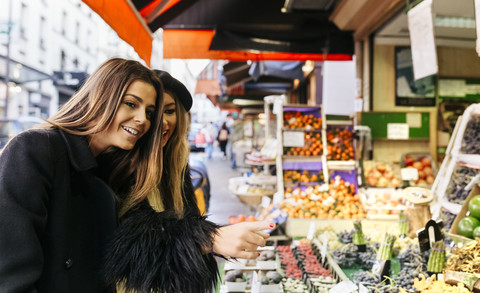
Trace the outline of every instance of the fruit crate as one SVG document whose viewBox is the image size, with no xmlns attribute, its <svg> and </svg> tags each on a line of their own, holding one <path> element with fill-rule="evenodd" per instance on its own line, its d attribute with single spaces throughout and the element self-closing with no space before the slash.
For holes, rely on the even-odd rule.
<svg viewBox="0 0 480 293">
<path fill-rule="evenodd" d="M 393 188 L 402 187 L 403 183 L 401 179 L 400 172 L 400 164 L 396 163 L 389 163 L 378 161 L 363 161 L 363 174 L 365 178 L 365 186 L 369 187 L 388 188 Z"/>
<path fill-rule="evenodd" d="M 479 194 L 480 194 L 480 187 L 476 184 L 470 192 L 467 198 L 463 204 L 461 209 L 459 213 L 457 215 L 448 234 L 449 237 L 457 243 L 466 243 L 474 240 L 469 238 L 458 234 L 458 225 L 461 219 L 462 219 L 467 215 L 468 211 L 468 204 L 471 199 L 475 196 Z"/>
<path fill-rule="evenodd" d="M 462 119 L 459 126 L 457 135 L 455 136 L 452 148 L 452 155 L 463 154 L 480 154 L 480 150 L 477 138 L 480 132 L 480 104 L 472 104 L 465 110 L 462 116 Z"/>
<path fill-rule="evenodd" d="M 335 261 L 329 252 L 327 252 L 325 256 L 325 260 L 322 264 L 324 267 L 330 271 L 335 279 L 339 282 L 350 280 L 347 276 Z M 312 242 L 312 249 L 316 251 L 317 255 L 320 256 L 321 244 L 318 240 L 319 239 L 313 239 Z"/>
<path fill-rule="evenodd" d="M 407 168 L 412 167 L 418 170 L 418 180 L 414 181 L 407 181 L 407 186 L 422 187 L 429 188 L 433 185 L 437 171 L 436 165 L 429 153 L 416 152 L 412 153 L 407 153 L 401 156 L 401 168 Z"/>
</svg>

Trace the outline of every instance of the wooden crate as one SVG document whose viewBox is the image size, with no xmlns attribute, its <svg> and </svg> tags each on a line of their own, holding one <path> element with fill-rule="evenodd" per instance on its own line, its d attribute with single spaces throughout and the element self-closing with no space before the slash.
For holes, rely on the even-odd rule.
<svg viewBox="0 0 480 293">
<path fill-rule="evenodd" d="M 479 194 L 480 194 L 480 188 L 476 183 L 474 187 L 471 191 L 463 204 L 461 209 L 459 213 L 457 215 L 453 223 L 449 232 L 448 231 L 448 236 L 453 240 L 458 243 L 459 242 L 465 243 L 474 240 L 467 237 L 457 234 L 457 231 L 458 225 L 461 219 L 462 219 L 467 215 L 468 211 L 468 204 L 471 199 L 475 196 Z"/>
</svg>

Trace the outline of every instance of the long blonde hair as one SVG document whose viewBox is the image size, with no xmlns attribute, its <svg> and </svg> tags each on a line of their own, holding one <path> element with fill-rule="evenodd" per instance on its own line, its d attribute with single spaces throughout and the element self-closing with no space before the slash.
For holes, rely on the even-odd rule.
<svg viewBox="0 0 480 293">
<path fill-rule="evenodd" d="M 58 112 L 47 120 L 51 125 L 45 125 L 41 127 L 48 127 L 52 125 L 75 135 L 86 136 L 106 130 L 112 123 L 128 87 L 135 81 L 143 81 L 152 85 L 155 89 L 157 94 L 156 101 L 156 111 L 151 120 L 151 126 L 148 132 L 141 138 L 137 142 L 132 150 L 124 150 L 117 148 L 111 148 L 101 155 L 97 159 L 107 165 L 108 173 L 106 180 L 118 196 L 120 207 L 120 215 L 146 198 L 151 191 L 158 186 L 161 180 L 162 170 L 162 149 L 161 144 L 163 101 L 163 86 L 155 73 L 140 63 L 136 61 L 119 58 L 113 58 L 103 63 L 86 81 L 83 85 Z"/>
<path fill-rule="evenodd" d="M 168 206 L 169 201 L 174 210 L 179 216 L 183 214 L 184 204 L 183 200 L 184 180 L 184 175 L 187 169 L 189 157 L 189 147 L 187 138 L 189 125 L 189 120 L 188 115 L 185 109 L 179 101 L 179 99 L 175 93 L 166 88 L 165 91 L 169 93 L 175 100 L 176 104 L 176 125 L 175 130 L 164 148 L 163 161 L 163 176 L 160 185 L 160 194 Z"/>
</svg>

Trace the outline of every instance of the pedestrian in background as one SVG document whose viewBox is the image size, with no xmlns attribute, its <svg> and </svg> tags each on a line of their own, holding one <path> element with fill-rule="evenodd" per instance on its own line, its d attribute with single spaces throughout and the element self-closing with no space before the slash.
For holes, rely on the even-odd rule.
<svg viewBox="0 0 480 293">
<path fill-rule="evenodd" d="M 214 148 L 214 146 L 215 139 L 218 135 L 218 132 L 216 128 L 213 123 L 214 122 L 209 122 L 206 127 L 207 139 L 206 137 L 207 145 L 206 149 L 207 157 L 211 160 Z"/>
<path fill-rule="evenodd" d="M 217 139 L 219 143 L 220 148 L 223 153 L 223 159 L 225 159 L 227 158 L 226 149 L 226 145 L 227 147 L 230 132 L 226 124 L 226 122 L 224 122 L 221 127 L 219 131 Z"/>
<path fill-rule="evenodd" d="M 162 102 L 163 91 L 159 79 L 152 71 L 136 61 L 114 58 L 102 64 L 60 110 L 38 129 L 29 130 L 19 134 L 8 143 L 0 156 L 0 292 L 76 292 L 81 293 L 114 292 L 115 288 L 105 286 L 100 273 L 101 265 L 106 245 L 117 226 L 117 205 L 132 207 L 141 202 L 159 185 L 162 171 L 161 124 Z"/>
<path fill-rule="evenodd" d="M 158 191 L 151 194 L 141 204 L 124 212 L 120 219 L 120 224 L 106 256 L 105 272 L 109 283 L 119 283 L 120 292 L 158 292 L 211 293 L 218 281 L 219 274 L 217 264 L 213 254 L 221 255 L 225 257 L 257 258 L 257 245 L 263 246 L 268 235 L 261 230 L 274 228 L 274 223 L 260 222 L 243 223 L 221 227 L 207 220 L 200 212 L 196 204 L 188 163 L 189 158 L 187 135 L 189 121 L 188 112 L 192 104 L 192 97 L 184 85 L 165 71 L 156 70 L 165 88 L 163 123 L 163 138 L 162 143 L 164 151 L 163 175 Z"/>
</svg>

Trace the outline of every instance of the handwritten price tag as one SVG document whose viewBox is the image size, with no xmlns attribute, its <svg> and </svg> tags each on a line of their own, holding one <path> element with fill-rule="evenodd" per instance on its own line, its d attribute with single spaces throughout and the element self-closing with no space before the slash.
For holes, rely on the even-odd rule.
<svg viewBox="0 0 480 293">
<path fill-rule="evenodd" d="M 304 147 L 305 143 L 304 138 L 304 132 L 292 131 L 285 131 L 283 134 L 283 145 L 286 147 Z"/>
</svg>

